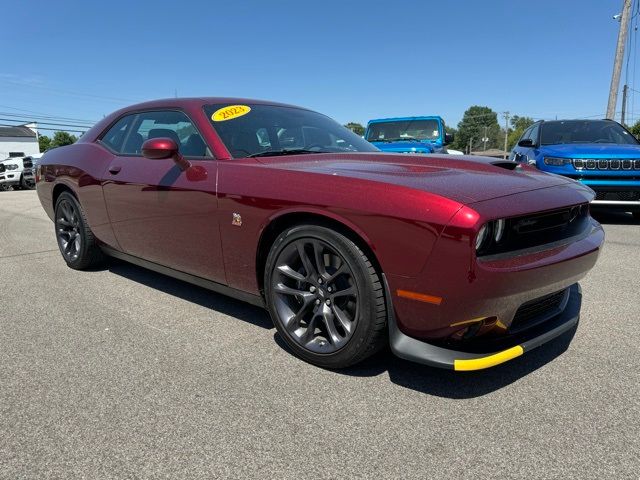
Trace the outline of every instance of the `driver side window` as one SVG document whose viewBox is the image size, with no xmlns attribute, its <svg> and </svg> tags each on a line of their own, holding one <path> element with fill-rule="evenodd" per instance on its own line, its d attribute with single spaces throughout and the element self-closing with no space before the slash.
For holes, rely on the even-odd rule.
<svg viewBox="0 0 640 480">
<path fill-rule="evenodd" d="M 170 138 L 178 145 L 180 153 L 186 157 L 212 158 L 212 154 L 199 132 L 184 112 L 176 111 L 151 111 L 132 115 L 135 119 L 132 126 L 124 136 L 120 152 L 127 155 L 141 155 L 143 143 L 147 140 L 155 138 Z"/>
</svg>

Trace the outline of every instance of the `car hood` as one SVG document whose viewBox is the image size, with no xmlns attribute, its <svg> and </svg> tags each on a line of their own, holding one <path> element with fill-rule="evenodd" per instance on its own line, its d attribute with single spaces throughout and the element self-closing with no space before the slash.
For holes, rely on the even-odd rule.
<svg viewBox="0 0 640 480">
<path fill-rule="evenodd" d="M 614 157 L 625 158 L 640 158 L 640 145 L 601 144 L 592 144 L 572 144 L 544 145 L 540 148 L 543 155 L 550 156 L 556 156 L 564 158 L 610 158 Z"/>
<path fill-rule="evenodd" d="M 432 153 L 434 150 L 434 146 L 427 142 L 400 141 L 396 142 L 373 142 L 371 143 L 384 152 L 395 152 L 399 153 L 404 152 L 427 153 Z"/>
<path fill-rule="evenodd" d="M 335 154 L 318 154 L 296 155 L 281 157 L 261 157 L 260 162 L 269 167 L 329 175 L 335 175 L 385 183 L 428 192 L 463 203 L 471 203 L 533 190 L 571 183 L 573 181 L 564 177 L 548 174 L 532 168 L 520 166 L 513 162 L 484 157 L 437 155 L 414 156 L 385 153 L 337 153 Z"/>
</svg>

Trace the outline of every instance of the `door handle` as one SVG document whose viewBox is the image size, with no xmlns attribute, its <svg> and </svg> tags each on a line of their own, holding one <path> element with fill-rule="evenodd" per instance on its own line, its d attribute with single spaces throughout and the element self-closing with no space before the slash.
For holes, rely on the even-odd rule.
<svg viewBox="0 0 640 480">
<path fill-rule="evenodd" d="M 108 170 L 111 174 L 115 175 L 119 173 L 121 170 L 121 166 L 117 165 L 113 166 L 110 166 Z"/>
</svg>

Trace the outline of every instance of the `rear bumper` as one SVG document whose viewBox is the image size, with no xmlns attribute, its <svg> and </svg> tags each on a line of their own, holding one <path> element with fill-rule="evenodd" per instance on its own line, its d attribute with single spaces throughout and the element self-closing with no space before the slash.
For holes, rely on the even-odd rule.
<svg viewBox="0 0 640 480">
<path fill-rule="evenodd" d="M 440 347 L 408 336 L 401 332 L 396 323 L 392 308 L 389 318 L 389 330 L 391 351 L 399 357 L 407 360 L 431 366 L 459 371 L 468 371 L 484 369 L 500 364 L 517 357 L 559 336 L 576 326 L 579 320 L 582 296 L 580 287 L 577 283 L 569 287 L 569 296 L 565 307 L 562 312 L 538 326 L 512 339 L 512 344 L 503 346 L 499 349 L 481 353 L 460 351 Z"/>
</svg>

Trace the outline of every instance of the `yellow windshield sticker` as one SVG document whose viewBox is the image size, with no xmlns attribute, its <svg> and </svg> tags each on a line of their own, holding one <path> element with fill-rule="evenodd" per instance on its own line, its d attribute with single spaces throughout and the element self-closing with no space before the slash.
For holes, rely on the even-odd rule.
<svg viewBox="0 0 640 480">
<path fill-rule="evenodd" d="M 241 116 L 245 115 L 251 111 L 250 107 L 246 105 L 231 105 L 219 109 L 212 114 L 211 119 L 215 122 L 225 121 L 237 118 Z"/>
</svg>

